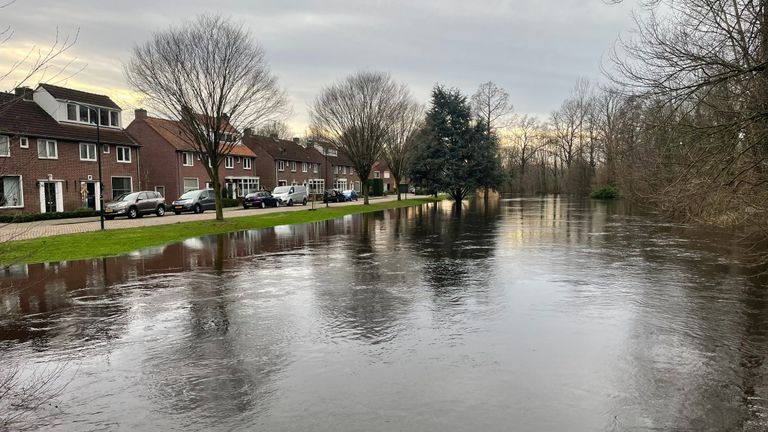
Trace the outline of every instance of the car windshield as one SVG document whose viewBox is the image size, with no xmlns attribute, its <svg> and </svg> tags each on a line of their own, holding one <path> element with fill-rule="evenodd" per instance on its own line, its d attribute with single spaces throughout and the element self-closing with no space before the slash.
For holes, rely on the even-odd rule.
<svg viewBox="0 0 768 432">
<path fill-rule="evenodd" d="M 139 194 L 138 192 L 133 192 L 135 193 L 124 193 L 114 200 L 116 201 L 135 201 Z"/>
<path fill-rule="evenodd" d="M 180 199 L 192 199 L 197 197 L 197 195 L 202 191 L 196 190 L 192 190 L 194 191 L 189 191 L 180 196 L 179 200 Z"/>
<path fill-rule="evenodd" d="M 276 194 L 288 193 L 290 191 L 291 187 L 289 186 L 281 186 L 274 189 L 273 193 Z"/>
</svg>

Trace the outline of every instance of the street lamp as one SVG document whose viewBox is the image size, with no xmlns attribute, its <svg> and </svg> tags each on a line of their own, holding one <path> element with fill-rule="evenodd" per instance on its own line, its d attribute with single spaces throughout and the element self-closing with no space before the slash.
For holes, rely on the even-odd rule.
<svg viewBox="0 0 768 432">
<path fill-rule="evenodd" d="M 100 113 L 98 109 L 85 105 L 74 102 L 70 102 L 73 104 L 85 108 L 96 115 L 96 148 L 98 169 L 99 185 L 99 201 L 100 229 L 105 230 L 104 208 L 103 195 L 102 161 L 102 150 L 100 140 Z"/>
</svg>

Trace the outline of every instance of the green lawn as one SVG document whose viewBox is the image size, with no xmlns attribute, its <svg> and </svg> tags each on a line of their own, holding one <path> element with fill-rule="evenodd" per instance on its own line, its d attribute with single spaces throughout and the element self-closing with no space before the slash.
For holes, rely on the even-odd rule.
<svg viewBox="0 0 768 432">
<path fill-rule="evenodd" d="M 307 223 L 337 218 L 347 215 L 418 205 L 438 201 L 432 197 L 371 204 L 367 206 L 357 205 L 325 208 L 320 206 L 316 211 L 297 211 L 268 213 L 237 217 L 231 217 L 221 222 L 212 220 L 185 222 L 147 227 L 121 229 L 54 236 L 28 240 L 13 241 L 0 245 L 0 265 L 20 263 L 35 263 L 85 259 L 98 257 L 122 255 L 139 249 L 182 241 L 188 238 L 282 225 Z"/>
</svg>

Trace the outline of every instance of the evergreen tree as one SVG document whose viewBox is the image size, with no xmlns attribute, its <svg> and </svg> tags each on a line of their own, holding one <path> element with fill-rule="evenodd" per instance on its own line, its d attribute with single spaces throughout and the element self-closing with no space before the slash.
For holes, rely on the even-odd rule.
<svg viewBox="0 0 768 432">
<path fill-rule="evenodd" d="M 439 85 L 433 89 L 431 106 L 427 114 L 425 129 L 411 177 L 423 187 L 445 191 L 458 203 L 479 187 L 496 188 L 501 182 L 501 170 L 497 150 L 497 141 L 495 135 L 487 133 L 488 129 L 483 120 L 473 121 L 470 106 L 466 97 L 456 89 L 447 89 Z"/>
</svg>

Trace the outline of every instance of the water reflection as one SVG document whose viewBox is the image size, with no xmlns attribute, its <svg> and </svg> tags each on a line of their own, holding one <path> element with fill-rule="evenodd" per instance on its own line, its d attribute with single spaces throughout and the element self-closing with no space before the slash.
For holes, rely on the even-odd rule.
<svg viewBox="0 0 768 432">
<path fill-rule="evenodd" d="M 741 249 L 729 233 L 665 223 L 619 203 L 602 203 L 553 197 L 471 201 L 459 209 L 445 203 L 347 217 L 338 220 L 205 237 L 112 258 L 7 268 L 0 281 L 0 362 L 29 365 L 77 361 L 78 368 L 53 423 L 38 425 L 43 430 L 469 430 L 608 430 L 765 430 L 767 388 L 764 378 L 768 332 L 765 281 L 746 275 Z"/>
</svg>

